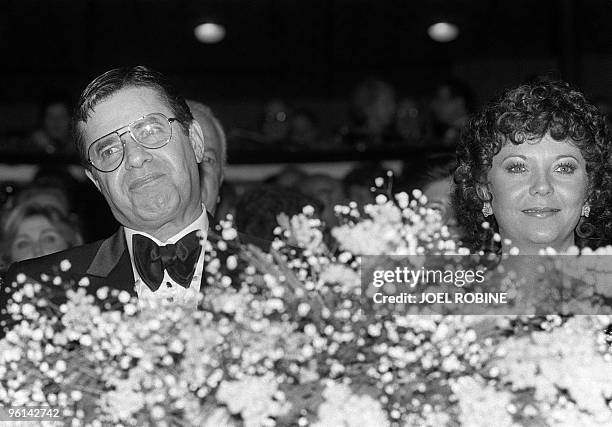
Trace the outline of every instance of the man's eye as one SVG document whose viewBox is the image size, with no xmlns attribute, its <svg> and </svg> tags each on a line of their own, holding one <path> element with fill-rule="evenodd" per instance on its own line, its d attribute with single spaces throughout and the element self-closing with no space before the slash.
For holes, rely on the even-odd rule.
<svg viewBox="0 0 612 427">
<path fill-rule="evenodd" d="M 117 145 L 108 146 L 104 147 L 100 150 L 98 152 L 99 157 L 103 159 L 107 159 L 117 153 L 121 151 L 121 146 L 117 144 Z"/>
<path fill-rule="evenodd" d="M 527 170 L 525 165 L 522 163 L 518 162 L 510 164 L 506 168 L 506 170 L 511 173 L 517 174 L 525 172 Z"/>
<path fill-rule="evenodd" d="M 210 155 L 204 154 L 203 161 L 212 164 L 214 164 L 216 161 L 214 157 Z"/>
</svg>

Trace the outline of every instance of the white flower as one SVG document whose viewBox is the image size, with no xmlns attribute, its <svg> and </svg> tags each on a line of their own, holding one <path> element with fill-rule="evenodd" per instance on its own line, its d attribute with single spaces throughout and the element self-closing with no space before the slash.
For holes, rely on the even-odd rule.
<svg viewBox="0 0 612 427">
<path fill-rule="evenodd" d="M 86 287 L 89 286 L 90 282 L 89 278 L 85 277 L 84 277 L 80 279 L 78 283 L 78 286 L 82 287 Z"/>
<path fill-rule="evenodd" d="M 119 293 L 118 298 L 118 299 L 121 303 L 126 304 L 130 301 L 131 297 L 129 293 L 123 290 Z"/>
<path fill-rule="evenodd" d="M 240 414 L 244 421 L 245 427 L 257 427 L 266 425 L 270 425 L 271 418 L 285 414 L 290 408 L 290 404 L 277 400 L 279 397 L 277 390 L 278 385 L 275 378 L 269 374 L 261 377 L 250 376 L 246 376 L 237 381 L 225 381 L 221 383 L 217 391 L 216 397 L 222 403 L 226 404 L 230 412 L 236 414 Z"/>
<path fill-rule="evenodd" d="M 226 261 L 226 264 L 229 270 L 233 270 L 236 269 L 238 264 L 236 256 L 232 255 L 230 257 L 229 255 Z"/>
<path fill-rule="evenodd" d="M 236 239 L 238 235 L 236 230 L 233 228 L 224 228 L 221 233 L 223 239 L 229 241 Z"/>
<path fill-rule="evenodd" d="M 65 259 L 60 262 L 60 269 L 61 271 L 66 272 L 71 268 L 71 264 L 69 260 Z"/>
<path fill-rule="evenodd" d="M 328 381 L 326 387 L 323 391 L 324 402 L 319 406 L 317 414 L 318 418 L 317 422 L 313 423 L 313 427 L 343 426 L 348 427 L 385 427 L 390 425 L 386 415 L 379 401 L 367 395 L 357 395 L 353 394 L 349 386 Z"/>
<path fill-rule="evenodd" d="M 18 284 L 23 284 L 26 280 L 26 275 L 24 273 L 20 273 L 16 275 L 16 280 Z"/>
</svg>

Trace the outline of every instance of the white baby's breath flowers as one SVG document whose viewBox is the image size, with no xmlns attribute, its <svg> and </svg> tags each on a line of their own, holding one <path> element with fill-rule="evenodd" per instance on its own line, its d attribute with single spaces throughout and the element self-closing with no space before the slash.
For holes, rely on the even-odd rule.
<svg viewBox="0 0 612 427">
<path fill-rule="evenodd" d="M 60 270 L 64 272 L 66 272 L 71 269 L 71 264 L 69 260 L 65 259 L 60 262 Z"/>
</svg>

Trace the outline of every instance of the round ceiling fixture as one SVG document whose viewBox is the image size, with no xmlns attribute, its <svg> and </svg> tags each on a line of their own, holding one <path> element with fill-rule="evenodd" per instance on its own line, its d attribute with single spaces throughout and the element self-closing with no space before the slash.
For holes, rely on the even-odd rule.
<svg viewBox="0 0 612 427">
<path fill-rule="evenodd" d="M 210 44 L 217 43 L 224 39 L 226 34 L 226 30 L 224 26 L 213 22 L 206 22 L 196 26 L 194 29 L 194 34 L 197 40 L 203 43 Z"/>
<path fill-rule="evenodd" d="M 459 28 L 455 25 L 451 23 L 445 22 L 438 22 L 430 26 L 427 31 L 429 36 L 435 41 L 443 43 L 453 41 L 458 37 L 459 33 Z"/>
</svg>

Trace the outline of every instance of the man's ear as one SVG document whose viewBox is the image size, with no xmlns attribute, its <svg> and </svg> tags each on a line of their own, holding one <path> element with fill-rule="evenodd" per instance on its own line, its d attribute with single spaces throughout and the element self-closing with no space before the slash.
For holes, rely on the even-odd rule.
<svg viewBox="0 0 612 427">
<path fill-rule="evenodd" d="M 96 178 L 93 174 L 90 169 L 86 169 L 85 172 L 86 176 L 91 180 L 98 190 L 99 191 L 101 191 L 99 183 Z"/>
<path fill-rule="evenodd" d="M 194 151 L 197 163 L 201 163 L 204 157 L 204 151 L 205 145 L 203 132 L 199 124 L 196 120 L 193 120 L 190 125 L 189 130 L 189 136 L 191 145 Z"/>
</svg>

